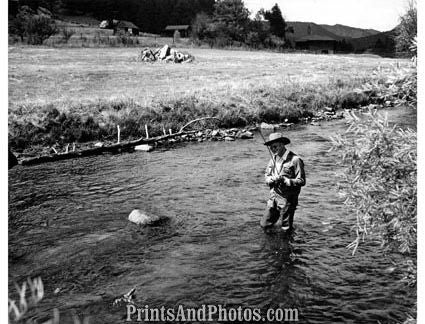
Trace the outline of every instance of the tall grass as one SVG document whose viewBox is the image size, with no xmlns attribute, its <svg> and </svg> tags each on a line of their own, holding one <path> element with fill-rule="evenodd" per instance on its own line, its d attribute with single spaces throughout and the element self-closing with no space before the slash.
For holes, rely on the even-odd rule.
<svg viewBox="0 0 425 324">
<path fill-rule="evenodd" d="M 213 116 L 220 119 L 219 126 L 225 128 L 242 127 L 262 122 L 277 123 L 286 121 L 297 122 L 313 116 L 318 111 L 327 105 L 338 108 L 352 108 L 368 103 L 369 97 L 363 94 L 352 93 L 352 86 L 342 90 L 338 81 L 323 85 L 306 84 L 285 88 L 265 88 L 259 87 L 248 92 L 219 98 L 215 96 L 190 95 L 167 98 L 163 98 L 146 106 L 129 99 L 81 104 L 77 104 L 61 109 L 53 104 L 42 105 L 20 106 L 14 109 L 9 115 L 9 144 L 16 151 L 22 151 L 36 145 L 63 145 L 74 142 L 84 142 L 96 140 L 107 140 L 116 138 L 116 125 L 120 126 L 122 139 L 132 139 L 142 137 L 145 133 L 145 125 L 148 125 L 150 136 L 161 135 L 163 128 L 176 131 L 189 121 L 200 117 Z"/>
<path fill-rule="evenodd" d="M 37 277 L 32 279 L 30 278 L 23 282 L 21 286 L 15 283 L 16 293 L 16 299 L 9 297 L 8 306 L 9 323 L 40 323 L 29 318 L 32 310 L 36 309 L 38 305 L 45 295 L 44 286 L 41 278 Z M 53 318 L 45 322 L 41 324 L 60 324 L 60 316 L 59 311 L 56 307 L 53 311 Z M 78 315 L 73 315 L 73 324 L 89 324 L 89 317 L 84 317 L 82 323 Z"/>
<path fill-rule="evenodd" d="M 23 282 L 22 286 L 15 284 L 16 291 L 18 299 L 9 298 L 9 305 L 8 309 L 9 315 L 9 322 L 17 322 L 23 319 L 29 309 L 33 307 L 39 303 L 44 296 L 44 288 L 43 283 L 40 277 L 38 277 L 33 279 L 29 278 Z M 31 292 L 27 295 L 27 289 Z"/>
</svg>

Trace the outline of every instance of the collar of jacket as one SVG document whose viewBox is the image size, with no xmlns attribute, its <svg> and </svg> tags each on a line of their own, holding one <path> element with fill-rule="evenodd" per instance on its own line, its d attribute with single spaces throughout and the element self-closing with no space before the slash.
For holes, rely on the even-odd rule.
<svg viewBox="0 0 425 324">
<path fill-rule="evenodd" d="M 277 154 L 275 155 L 275 159 L 276 163 L 278 158 L 279 158 L 283 159 L 282 160 L 283 163 L 287 158 L 290 152 L 287 148 L 286 150 L 282 157 L 281 157 Z"/>
</svg>

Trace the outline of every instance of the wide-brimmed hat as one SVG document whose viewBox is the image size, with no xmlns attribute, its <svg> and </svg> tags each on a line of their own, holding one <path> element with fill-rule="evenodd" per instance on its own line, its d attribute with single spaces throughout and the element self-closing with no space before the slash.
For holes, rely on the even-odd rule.
<svg viewBox="0 0 425 324">
<path fill-rule="evenodd" d="M 283 133 L 276 132 L 278 133 L 271 133 L 269 136 L 269 140 L 264 143 L 266 145 L 270 145 L 273 143 L 277 142 L 281 142 L 285 145 L 289 144 L 290 143 L 290 139 L 284 136 Z"/>
</svg>

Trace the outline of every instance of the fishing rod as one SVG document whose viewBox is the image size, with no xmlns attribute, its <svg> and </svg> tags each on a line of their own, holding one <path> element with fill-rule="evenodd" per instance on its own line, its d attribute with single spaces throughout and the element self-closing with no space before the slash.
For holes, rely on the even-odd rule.
<svg viewBox="0 0 425 324">
<path fill-rule="evenodd" d="M 276 162 L 274 157 L 268 145 L 266 145 L 267 148 L 273 162 L 274 171 L 275 169 L 277 172 L 276 166 Z M 259 129 L 260 136 L 261 136 L 265 145 L 266 141 L 261 131 L 261 129 Z"/>
</svg>

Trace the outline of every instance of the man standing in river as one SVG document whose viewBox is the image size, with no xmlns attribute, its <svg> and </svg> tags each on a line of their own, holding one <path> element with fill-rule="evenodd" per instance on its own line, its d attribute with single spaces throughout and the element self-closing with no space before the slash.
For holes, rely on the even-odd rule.
<svg viewBox="0 0 425 324">
<path fill-rule="evenodd" d="M 265 177 L 266 184 L 270 186 L 270 196 L 267 202 L 267 209 L 265 214 L 260 223 L 264 229 L 271 228 L 282 216 L 282 229 L 290 232 L 293 228 L 293 219 L 296 208 L 298 204 L 298 197 L 302 187 L 306 183 L 305 179 L 304 162 L 296 155 L 285 147 L 291 141 L 281 133 L 271 133 L 269 139 L 265 143 L 269 148 L 272 154 L 272 157 L 266 168 Z"/>
</svg>

